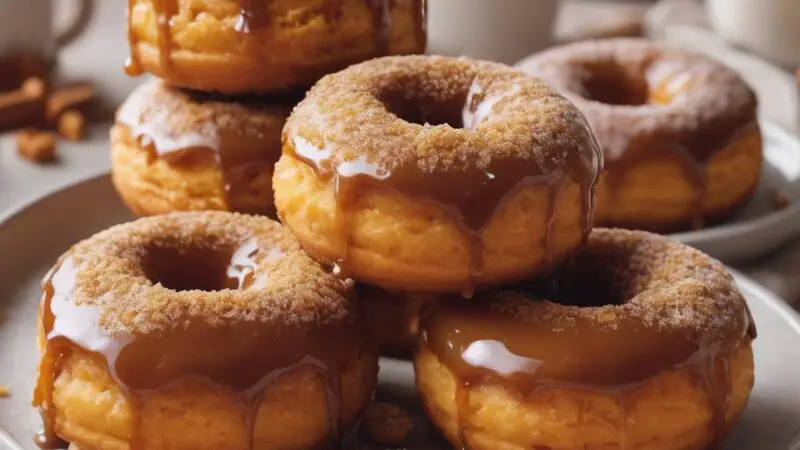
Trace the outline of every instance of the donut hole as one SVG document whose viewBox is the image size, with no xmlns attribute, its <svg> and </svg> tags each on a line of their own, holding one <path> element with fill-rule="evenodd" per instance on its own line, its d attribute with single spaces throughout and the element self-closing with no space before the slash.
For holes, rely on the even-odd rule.
<svg viewBox="0 0 800 450">
<path fill-rule="evenodd" d="M 175 291 L 184 291 L 197 290 L 209 292 L 218 291 L 226 289 L 237 289 L 242 287 L 243 276 L 253 272 L 254 268 L 246 262 L 237 261 L 235 248 L 219 248 L 202 246 L 154 245 L 146 249 L 142 263 L 145 274 L 150 281 Z"/>
<path fill-rule="evenodd" d="M 641 274 L 613 270 L 614 267 L 619 267 L 615 261 L 624 261 L 621 250 L 610 248 L 609 252 L 621 252 L 610 257 L 598 257 L 599 249 L 594 256 L 584 252 L 577 255 L 570 261 L 559 267 L 552 277 L 535 282 L 525 290 L 531 293 L 534 298 L 548 300 L 565 305 L 581 307 L 598 307 L 612 305 L 624 305 L 636 295 L 642 278 Z"/>
<path fill-rule="evenodd" d="M 604 62 L 586 65 L 585 77 L 582 81 L 583 95 L 588 99 L 597 102 L 611 105 L 632 106 L 643 105 L 649 103 L 649 89 L 647 81 L 643 75 L 621 65 L 615 62 Z"/>
<path fill-rule="evenodd" d="M 535 299 L 543 299 L 565 305 L 581 307 L 598 307 L 610 305 L 622 305 L 627 301 L 621 293 L 616 291 L 608 282 L 597 275 L 586 274 L 579 276 L 575 274 L 559 274 L 559 275 L 536 283 L 527 289 Z"/>
<path fill-rule="evenodd" d="M 464 111 L 467 100 L 467 93 L 465 92 L 448 99 L 434 99 L 422 92 L 411 94 L 408 90 L 390 89 L 381 93 L 378 97 L 388 112 L 407 122 L 422 125 L 447 125 L 458 130 L 464 128 Z"/>
</svg>

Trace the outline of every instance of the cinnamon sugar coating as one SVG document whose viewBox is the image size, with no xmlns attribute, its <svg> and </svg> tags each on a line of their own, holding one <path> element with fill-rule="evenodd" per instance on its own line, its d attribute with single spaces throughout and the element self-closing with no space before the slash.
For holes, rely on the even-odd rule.
<svg viewBox="0 0 800 450">
<path fill-rule="evenodd" d="M 736 72 L 707 56 L 644 39 L 620 38 L 576 43 L 548 50 L 520 63 L 518 67 L 535 76 L 540 77 L 571 100 L 587 115 L 603 148 L 605 159 L 610 162 L 634 156 L 631 152 L 650 150 L 643 140 L 650 143 L 667 142 L 672 145 L 680 144 L 701 161 L 706 160 L 725 143 L 744 126 L 752 124 L 756 119 L 757 100 L 754 93 Z M 599 80 L 603 86 L 592 87 L 590 79 L 600 76 L 619 80 Z M 590 92 L 602 88 L 608 92 Z M 606 101 L 595 99 L 600 94 Z M 617 102 L 607 101 L 617 96 Z"/>
<path fill-rule="evenodd" d="M 292 114 L 284 130 L 284 146 L 299 136 L 312 145 L 330 152 L 329 162 L 334 166 L 342 162 L 362 159 L 387 172 L 414 164 L 424 173 L 459 171 L 472 168 L 485 169 L 494 158 L 513 158 L 533 162 L 545 177 L 554 177 L 569 169 L 564 153 L 569 148 L 585 152 L 586 165 L 592 162 L 592 135 L 584 117 L 566 100 L 537 79 L 498 63 L 432 56 L 405 56 L 380 58 L 355 65 L 339 73 L 327 76 L 314 86 Z M 465 123 L 415 123 L 397 115 L 390 104 L 396 101 L 418 104 L 421 110 L 442 108 L 453 110 L 440 112 L 428 111 L 432 115 L 454 116 Z M 470 101 L 477 111 L 467 112 Z"/>
<path fill-rule="evenodd" d="M 69 298 L 78 308 L 88 306 L 97 308 L 100 327 L 112 337 L 120 335 L 157 336 L 197 324 L 214 326 L 241 323 L 265 323 L 278 327 L 317 328 L 323 325 L 352 323 L 357 315 L 353 300 L 351 282 L 338 279 L 308 257 L 290 235 L 280 224 L 269 219 L 224 212 L 189 212 L 146 218 L 113 227 L 77 244 L 60 260 L 59 265 L 69 256 L 76 269 L 74 287 Z M 257 248 L 251 256 L 254 268 L 250 282 L 241 289 L 223 289 L 208 292 L 194 289 L 177 291 L 151 280 L 146 273 L 146 260 L 153 249 L 166 248 L 176 250 L 201 249 L 211 252 L 230 252 L 248 242 L 253 242 Z"/>
<path fill-rule="evenodd" d="M 658 235 L 640 231 L 595 228 L 590 236 L 585 248 L 571 261 L 559 267 L 555 275 L 556 283 L 570 292 L 572 299 L 554 298 L 550 302 L 548 296 L 524 290 L 502 290 L 487 292 L 486 299 L 492 301 L 492 309 L 534 326 L 545 326 L 554 330 L 565 330 L 574 327 L 576 320 L 581 320 L 598 330 L 614 330 L 624 321 L 633 320 L 659 330 L 687 331 L 699 341 L 707 342 L 738 341 L 745 329 L 754 335 L 755 329 L 746 304 L 732 277 L 721 263 L 690 247 Z M 584 285 L 574 289 L 566 287 L 579 281 Z M 575 295 L 587 296 L 575 301 Z"/>
<path fill-rule="evenodd" d="M 216 150 L 220 145 L 220 133 L 258 136 L 270 133 L 272 129 L 282 127 L 287 116 L 300 97 L 300 93 L 291 93 L 280 96 L 227 97 L 211 93 L 174 88 L 159 80 L 153 80 L 138 87 L 118 110 L 116 117 L 118 123 L 147 134 L 154 142 L 160 153 L 193 146 L 209 147 Z"/>
</svg>

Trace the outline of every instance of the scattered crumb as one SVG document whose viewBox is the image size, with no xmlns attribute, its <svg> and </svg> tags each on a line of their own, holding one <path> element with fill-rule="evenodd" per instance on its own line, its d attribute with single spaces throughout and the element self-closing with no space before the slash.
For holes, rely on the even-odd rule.
<svg viewBox="0 0 800 450">
<path fill-rule="evenodd" d="M 8 387 L 1 385 L 0 386 L 0 398 L 6 398 L 11 396 L 11 391 Z"/>
<path fill-rule="evenodd" d="M 36 77 L 32 77 L 25 80 L 21 86 L 21 90 L 31 97 L 39 98 L 43 98 L 46 94 L 46 89 L 47 89 L 45 81 L 43 79 Z"/>
<path fill-rule="evenodd" d="M 773 195 L 772 201 L 772 205 L 777 209 L 784 209 L 790 205 L 791 201 L 789 197 L 784 190 L 780 189 L 776 189 Z"/>
<path fill-rule="evenodd" d="M 73 142 L 82 140 L 85 134 L 86 120 L 84 116 L 77 110 L 68 110 L 62 114 L 58 120 L 57 130 L 61 136 Z"/>
<path fill-rule="evenodd" d="M 413 427 L 411 420 L 407 411 L 399 406 L 389 403 L 383 403 L 377 402 L 371 404 L 368 408 L 361 426 L 362 432 L 371 440 L 380 445 L 398 445 L 403 443 L 411 431 Z"/>
<path fill-rule="evenodd" d="M 17 150 L 19 155 L 31 161 L 39 163 L 50 162 L 55 160 L 56 153 L 55 138 L 54 134 L 46 131 L 41 131 L 34 129 L 26 129 L 17 132 Z"/>
</svg>

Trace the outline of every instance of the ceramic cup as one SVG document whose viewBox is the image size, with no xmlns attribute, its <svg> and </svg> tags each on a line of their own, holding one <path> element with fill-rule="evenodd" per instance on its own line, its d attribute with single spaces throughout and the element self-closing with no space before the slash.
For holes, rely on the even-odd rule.
<svg viewBox="0 0 800 450">
<path fill-rule="evenodd" d="M 455 56 L 467 56 L 512 64 L 526 56 L 544 48 L 552 43 L 552 33 L 558 7 L 559 0 L 428 0 L 428 53 Z"/>
<path fill-rule="evenodd" d="M 51 61 L 59 49 L 69 44 L 82 33 L 90 21 L 93 8 L 93 0 L 74 0 L 75 6 L 71 20 L 63 26 L 54 27 L 54 5 L 57 0 L 0 0 L 0 54 L 17 53 L 35 54 Z"/>
<path fill-rule="evenodd" d="M 800 4 L 800 0 L 706 0 L 710 23 L 716 32 L 729 41 L 779 63 L 791 66 L 800 66 Z"/>
</svg>

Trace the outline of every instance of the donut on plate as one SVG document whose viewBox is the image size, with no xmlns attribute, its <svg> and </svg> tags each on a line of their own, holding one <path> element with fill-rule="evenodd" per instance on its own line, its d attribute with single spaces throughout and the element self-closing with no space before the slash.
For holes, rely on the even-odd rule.
<svg viewBox="0 0 800 450">
<path fill-rule="evenodd" d="M 468 302 L 461 299 L 431 303 L 420 322 L 420 350 L 415 359 L 417 387 L 428 414 L 456 447 L 482 450 L 618 448 L 622 449 L 679 450 L 716 448 L 745 407 L 755 378 L 751 342 L 756 332 L 745 301 L 722 265 L 694 249 L 645 232 L 594 229 L 584 250 L 557 270 L 552 282 L 541 282 L 541 286 L 491 290 Z"/>
<path fill-rule="evenodd" d="M 34 400 L 44 419 L 43 445 L 60 438 L 84 449 L 300 449 L 332 444 L 347 432 L 371 397 L 377 374 L 377 350 L 364 340 L 351 282 L 338 279 L 308 257 L 283 227 L 269 219 L 224 212 L 188 212 L 147 218 L 110 228 L 78 244 L 63 255 L 44 281 L 39 326 L 41 356 Z"/>
<path fill-rule="evenodd" d="M 128 28 L 131 56 L 126 68 L 130 74 L 150 72 L 173 85 L 208 91 L 217 91 L 226 93 L 273 92 L 296 88 L 307 88 L 323 75 L 343 68 L 351 64 L 378 56 L 424 52 L 426 45 L 425 0 L 129 0 Z"/>
<path fill-rule="evenodd" d="M 274 165 L 281 153 L 280 137 L 282 128 L 297 99 L 293 97 L 270 98 L 226 99 L 212 95 L 169 87 L 161 81 L 152 81 L 137 88 L 119 109 L 111 133 L 112 180 L 122 199 L 133 212 L 141 216 L 188 210 L 227 210 L 275 217 L 271 178 Z"/>
<path fill-rule="evenodd" d="M 729 216 L 751 198 L 759 181 L 762 163 L 762 144 L 757 118 L 757 102 L 754 93 L 735 72 L 708 57 L 641 39 L 610 39 L 583 42 L 550 49 L 521 62 L 518 67 L 540 78 L 565 95 L 586 115 L 604 152 L 605 171 L 598 186 L 595 224 L 603 226 L 612 225 L 656 231 L 671 231 L 695 227 Z"/>
<path fill-rule="evenodd" d="M 314 86 L 287 121 L 283 136 L 283 154 L 277 164 L 273 180 L 277 213 L 310 254 L 320 260 L 335 263 L 358 280 L 390 290 L 418 292 L 462 292 L 469 295 L 473 288 L 494 285 L 547 272 L 581 245 L 591 225 L 594 189 L 603 160 L 585 119 L 572 104 L 532 77 L 501 64 L 433 56 L 407 56 L 375 59 L 326 77 Z"/>
</svg>

